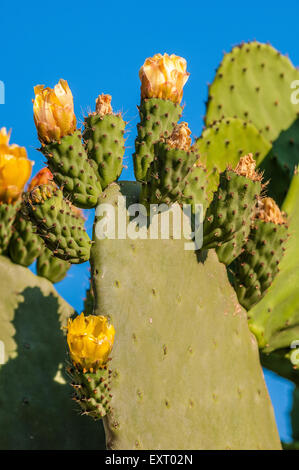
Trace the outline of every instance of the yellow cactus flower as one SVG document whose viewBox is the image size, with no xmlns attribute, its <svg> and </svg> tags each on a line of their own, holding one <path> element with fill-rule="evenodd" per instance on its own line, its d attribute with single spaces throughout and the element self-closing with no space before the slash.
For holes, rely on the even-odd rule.
<svg viewBox="0 0 299 470">
<path fill-rule="evenodd" d="M 56 185 L 53 181 L 53 176 L 50 170 L 46 167 L 44 167 L 37 173 L 31 181 L 29 186 L 28 187 L 27 191 L 29 192 L 33 190 L 35 188 L 41 185 L 51 184 Z"/>
<path fill-rule="evenodd" d="M 139 75 L 141 82 L 141 98 L 159 98 L 172 101 L 175 103 L 180 103 L 182 99 L 184 85 L 187 81 L 190 74 L 186 72 L 187 63 L 185 59 L 173 54 L 169 56 L 168 54 L 156 54 L 151 58 L 147 58 L 144 64 L 139 71 Z"/>
<path fill-rule="evenodd" d="M 113 325 L 109 324 L 106 317 L 102 316 L 93 316 L 95 315 L 84 316 L 84 312 L 73 320 L 68 319 L 68 327 L 67 340 L 72 360 L 75 365 L 80 365 L 85 373 L 88 370 L 95 370 L 106 363 L 113 346 L 115 331 Z"/>
<path fill-rule="evenodd" d="M 39 139 L 43 145 L 55 141 L 59 141 L 63 136 L 71 134 L 76 130 L 76 118 L 74 112 L 73 95 L 68 85 L 67 81 L 60 79 L 57 85 L 55 85 L 54 89 L 48 88 L 44 88 L 44 85 L 38 85 L 34 87 L 35 97 L 33 106 L 34 116 L 34 120 L 37 130 Z"/>
<path fill-rule="evenodd" d="M 9 204 L 15 202 L 20 196 L 23 191 L 25 185 L 31 174 L 33 161 L 28 160 L 26 149 L 15 144 L 9 145 L 10 132 L 7 132 L 5 128 L 0 129 L 0 203 L 3 202 Z"/>
</svg>

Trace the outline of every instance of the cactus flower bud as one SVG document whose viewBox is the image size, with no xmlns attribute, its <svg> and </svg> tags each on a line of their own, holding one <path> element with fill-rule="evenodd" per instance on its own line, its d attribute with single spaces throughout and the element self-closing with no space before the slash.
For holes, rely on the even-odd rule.
<svg viewBox="0 0 299 470">
<path fill-rule="evenodd" d="M 109 95 L 102 94 L 101 96 L 100 94 L 96 100 L 96 114 L 98 114 L 102 116 L 109 114 L 113 114 L 113 110 L 111 105 L 111 101 L 112 97 Z"/>
<path fill-rule="evenodd" d="M 2 128 L 0 131 L 0 202 L 8 203 L 9 204 L 15 202 L 20 196 L 28 179 L 29 179 L 32 169 L 32 162 L 28 159 L 26 149 L 15 144 L 9 145 L 10 133 L 7 133 L 6 129 Z"/>
<path fill-rule="evenodd" d="M 44 167 L 37 173 L 31 181 L 28 187 L 27 191 L 29 192 L 31 191 L 38 186 L 42 185 L 51 184 L 55 184 L 53 181 L 53 176 L 50 170 L 46 167 Z"/>
<path fill-rule="evenodd" d="M 62 137 L 73 133 L 76 129 L 76 118 L 74 112 L 73 97 L 67 81 L 60 79 L 57 85 L 55 85 L 54 89 L 48 88 L 44 88 L 44 85 L 38 85 L 34 87 L 35 96 L 33 108 L 34 114 L 34 120 L 37 130 L 39 139 L 43 145 L 55 141 L 59 141 Z"/>
<path fill-rule="evenodd" d="M 93 371 L 102 366 L 104 366 L 107 361 L 113 346 L 115 331 L 113 325 L 109 324 L 107 320 L 104 316 L 97 316 L 93 315 L 85 316 L 82 312 L 81 315 L 76 317 L 74 320 L 68 319 L 68 325 L 67 340 L 70 352 L 71 358 L 75 365 L 82 367 L 84 372 L 88 370 Z"/>
<path fill-rule="evenodd" d="M 189 75 L 186 71 L 187 64 L 185 59 L 173 54 L 172 55 L 164 54 L 164 56 L 157 54 L 151 58 L 147 58 L 144 64 L 139 71 L 139 75 L 141 82 L 141 98 L 158 98 L 166 100 L 170 100 L 176 103 L 181 103 L 183 92 L 183 88 L 188 79 Z"/>
</svg>

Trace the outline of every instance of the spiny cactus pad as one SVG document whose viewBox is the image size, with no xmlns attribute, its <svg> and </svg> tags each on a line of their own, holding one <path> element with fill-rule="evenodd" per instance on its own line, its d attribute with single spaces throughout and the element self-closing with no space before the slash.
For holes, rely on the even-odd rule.
<svg viewBox="0 0 299 470">
<path fill-rule="evenodd" d="M 95 295 L 95 314 L 108 315 L 116 329 L 116 336 L 109 366 L 112 370 L 111 387 L 111 411 L 104 419 L 108 449 L 280 449 L 280 442 L 276 429 L 272 407 L 264 382 L 255 339 L 249 332 L 245 313 L 238 303 L 234 292 L 228 281 L 225 268 L 218 260 L 214 251 L 204 252 L 198 258 L 193 251 L 184 251 L 184 240 L 134 240 L 130 239 L 102 240 L 95 238 L 92 250 L 92 270 Z M 122 193 L 117 185 L 110 185 L 102 201 L 116 204 L 118 196 L 130 193 L 130 202 L 138 202 L 137 183 L 120 183 Z"/>
<path fill-rule="evenodd" d="M 103 117 L 94 113 L 85 118 L 84 122 L 85 128 L 83 133 L 83 137 L 88 155 L 88 157 L 96 162 L 102 188 L 104 189 L 112 182 L 117 180 L 122 172 L 123 162 L 123 157 L 125 149 L 124 130 L 125 132 L 125 122 L 120 115 L 112 114 L 108 114 Z"/>
<path fill-rule="evenodd" d="M 8 204 L 1 202 L 0 205 L 0 254 L 4 253 L 8 247 L 9 241 L 12 235 L 12 228 L 17 212 L 19 208 L 19 203 L 12 204 Z"/>
<path fill-rule="evenodd" d="M 69 262 L 65 261 L 54 256 L 52 252 L 48 248 L 44 247 L 41 254 L 37 259 L 36 269 L 38 275 L 44 277 L 50 281 L 50 282 L 55 283 L 59 282 L 64 279 L 71 265 Z"/>
<path fill-rule="evenodd" d="M 42 237 L 47 247 L 52 251 L 54 255 L 63 260 L 75 264 L 83 263 L 89 259 L 91 242 L 84 228 L 84 220 L 81 215 L 77 215 L 72 208 L 71 204 L 68 200 L 64 199 L 62 191 L 46 185 L 42 185 L 37 189 L 33 190 L 26 198 L 28 210 L 32 221 L 36 228 L 37 233 Z M 34 197 L 38 190 L 38 198 Z"/>
<path fill-rule="evenodd" d="M 226 170 L 221 173 L 218 190 L 214 194 L 213 200 L 206 212 L 203 228 L 203 249 L 215 248 L 231 240 L 234 234 L 245 226 L 250 224 L 250 219 L 259 194 L 261 190 L 261 185 L 260 181 L 253 181 L 230 170 Z"/>
<path fill-rule="evenodd" d="M 247 241 L 248 236 L 250 232 L 250 223 L 246 223 L 243 227 L 234 234 L 231 240 L 216 248 L 216 252 L 218 256 L 219 261 L 223 263 L 228 267 L 233 261 L 235 259 L 243 252 L 244 246 Z"/>
<path fill-rule="evenodd" d="M 258 166 L 271 149 L 270 144 L 258 131 L 253 124 L 247 122 L 241 119 L 231 118 L 228 117 L 211 125 L 204 130 L 201 137 L 198 138 L 195 145 L 200 155 L 200 160 L 207 168 L 209 181 L 208 185 L 209 191 L 209 196 L 212 200 L 212 191 L 216 191 L 219 181 L 219 174 L 226 169 L 227 165 L 235 167 L 241 157 L 251 152 Z"/>
<path fill-rule="evenodd" d="M 54 449 L 104 449 L 104 438 L 101 423 L 95 423 L 79 416 L 70 398 L 71 390 L 65 370 L 65 336 L 62 327 L 66 325 L 67 318 L 73 313 L 72 308 L 58 295 L 53 287 L 47 280 L 36 276 L 26 268 L 15 264 L 5 257 L 0 257 L 1 290 L 0 307 L 0 339 L 1 351 L 0 374 L 0 449 L 5 450 L 25 449 L 29 450 Z"/>
<path fill-rule="evenodd" d="M 282 130 L 286 130 L 293 124 L 299 111 L 299 104 L 291 103 L 291 83 L 299 78 L 299 72 L 291 63 L 289 59 L 269 45 L 254 41 L 234 47 L 230 53 L 224 55 L 223 60 L 218 69 L 214 80 L 210 87 L 206 117 L 206 124 L 209 125 L 216 121 L 225 117 L 236 117 L 252 122 L 267 140 L 271 142 L 277 139 Z"/>
<path fill-rule="evenodd" d="M 99 181 L 99 177 L 95 162 L 88 159 L 87 155 L 82 142 L 81 131 L 76 131 L 73 135 L 69 135 L 62 138 L 60 142 L 53 142 L 42 147 L 41 150 L 47 158 L 49 168 L 53 175 L 55 181 L 63 190 L 65 196 L 71 199 L 76 206 L 82 208 L 91 208 L 96 206 L 98 196 L 102 189 Z"/>
<path fill-rule="evenodd" d="M 30 220 L 25 219 L 21 211 L 18 211 L 16 218 L 13 225 L 13 233 L 9 243 L 9 254 L 11 259 L 16 263 L 26 267 L 30 266 L 32 264 L 42 251 L 43 247 L 43 242 L 41 238 L 35 233 L 35 229 L 30 221 Z"/>
<path fill-rule="evenodd" d="M 248 313 L 250 327 L 258 339 L 259 345 L 266 353 L 281 348 L 289 348 L 293 340 L 299 339 L 299 294 L 298 290 L 299 280 L 299 265 L 298 256 L 299 248 L 298 244 L 299 240 L 299 214 L 298 210 L 299 202 L 299 175 L 295 173 L 287 197 L 283 206 L 283 210 L 287 213 L 289 222 L 289 233 L 290 235 L 285 244 L 285 254 L 279 265 L 280 271 L 269 289 L 263 299 L 254 306 Z"/>
<path fill-rule="evenodd" d="M 169 100 L 164 100 L 156 98 L 142 100 L 139 108 L 140 122 L 137 126 L 138 131 L 138 135 L 135 142 L 135 153 L 133 157 L 135 176 L 138 181 L 145 182 L 148 178 L 147 173 L 154 156 L 154 151 L 153 144 L 159 140 L 161 135 L 165 137 L 169 136 L 182 114 L 182 107 Z"/>
</svg>

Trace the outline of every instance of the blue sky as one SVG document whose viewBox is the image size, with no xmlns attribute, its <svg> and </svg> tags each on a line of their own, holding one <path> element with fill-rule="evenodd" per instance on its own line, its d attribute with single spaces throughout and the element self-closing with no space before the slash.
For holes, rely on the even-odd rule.
<svg viewBox="0 0 299 470">
<path fill-rule="evenodd" d="M 186 58 L 191 75 L 184 91 L 184 120 L 188 121 L 194 135 L 199 136 L 203 125 L 204 103 L 207 93 L 207 83 L 213 80 L 215 69 L 221 60 L 223 53 L 239 42 L 256 39 L 263 43 L 268 41 L 283 53 L 288 53 L 293 63 L 299 66 L 298 27 L 298 1 L 274 2 L 253 0 L 247 3 L 238 1 L 220 2 L 174 1 L 124 2 L 116 0 L 109 2 L 95 1 L 80 2 L 72 1 L 63 2 L 31 1 L 22 3 L 2 2 L 0 19 L 1 55 L 0 79 L 5 85 L 5 104 L 0 106 L 0 127 L 12 128 L 12 142 L 26 146 L 30 159 L 35 161 L 34 174 L 43 166 L 43 156 L 35 149 L 39 147 L 32 116 L 33 85 L 40 84 L 53 87 L 61 77 L 67 80 L 73 92 L 78 122 L 93 107 L 98 93 L 108 93 L 112 95 L 114 109 L 122 111 L 128 123 L 127 145 L 125 163 L 129 167 L 123 171 L 122 179 L 134 179 L 130 156 L 133 150 L 138 115 L 136 106 L 139 102 L 139 86 L 138 71 L 145 58 L 159 52 L 175 53 Z M 290 404 L 290 384 L 267 372 L 266 379 L 273 401 L 280 434 L 285 439 L 290 439 L 290 427 L 287 415 Z M 58 290 L 77 310 L 81 310 L 88 279 L 88 264 L 72 267 L 67 278 L 57 286 Z M 93 212 L 89 210 L 87 225 L 89 231 L 92 225 Z"/>
</svg>

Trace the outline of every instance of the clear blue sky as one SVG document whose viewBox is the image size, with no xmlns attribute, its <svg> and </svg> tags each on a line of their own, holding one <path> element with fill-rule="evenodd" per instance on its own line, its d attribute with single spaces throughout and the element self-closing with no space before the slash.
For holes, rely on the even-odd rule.
<svg viewBox="0 0 299 470">
<path fill-rule="evenodd" d="M 139 86 L 138 71 L 145 58 L 159 52 L 173 53 L 187 58 L 190 77 L 184 92 L 185 109 L 184 114 L 195 136 L 200 136 L 208 81 L 212 81 L 215 69 L 221 60 L 223 53 L 239 42 L 256 39 L 263 43 L 269 41 L 283 53 L 288 53 L 293 63 L 299 66 L 298 27 L 298 1 L 271 2 L 253 0 L 249 2 L 231 1 L 227 2 L 217 1 L 210 2 L 166 0 L 162 1 L 134 2 L 90 0 L 85 2 L 66 1 L 60 2 L 55 1 L 2 2 L 0 19 L 1 55 L 0 78 L 5 84 L 5 105 L 0 105 L 0 127 L 13 128 L 12 141 L 26 147 L 30 158 L 36 162 L 34 173 L 43 166 L 43 157 L 36 150 L 39 146 L 32 117 L 33 85 L 40 84 L 53 87 L 61 77 L 69 81 L 74 97 L 78 122 L 94 104 L 96 96 L 100 93 L 112 94 L 114 109 L 122 111 L 129 124 L 125 163 L 129 166 L 122 174 L 122 179 L 134 179 L 130 156 L 133 150 L 139 98 Z M 287 413 L 290 403 L 290 385 L 268 372 L 266 378 L 273 401 L 280 434 L 285 439 L 290 439 L 290 428 Z M 80 312 L 88 280 L 88 264 L 72 267 L 68 277 L 57 286 L 58 291 Z M 87 225 L 91 229 L 93 214 L 89 210 Z"/>
</svg>

